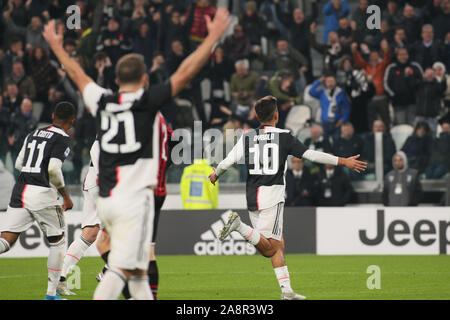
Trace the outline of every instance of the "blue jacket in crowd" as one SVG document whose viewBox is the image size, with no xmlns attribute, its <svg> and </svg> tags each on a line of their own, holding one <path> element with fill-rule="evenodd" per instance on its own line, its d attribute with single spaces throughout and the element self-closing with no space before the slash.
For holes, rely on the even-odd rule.
<svg viewBox="0 0 450 320">
<path fill-rule="evenodd" d="M 350 113 L 350 104 L 345 93 L 345 91 L 338 87 L 335 88 L 333 93 L 331 96 L 329 90 L 324 87 L 321 87 L 321 82 L 317 79 L 312 85 L 309 91 L 310 95 L 320 100 L 321 114 L 321 119 L 323 123 L 336 122 L 340 120 L 344 122 L 348 121 Z"/>
</svg>

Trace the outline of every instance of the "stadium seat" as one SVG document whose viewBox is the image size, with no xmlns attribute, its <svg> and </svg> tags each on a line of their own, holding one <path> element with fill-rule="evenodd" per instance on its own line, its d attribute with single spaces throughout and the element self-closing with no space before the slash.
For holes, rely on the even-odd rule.
<svg viewBox="0 0 450 320">
<path fill-rule="evenodd" d="M 313 97 L 309 94 L 309 90 L 311 86 L 312 85 L 307 85 L 304 90 L 304 97 L 303 102 L 311 108 L 311 113 L 312 111 L 311 117 L 315 122 L 319 122 L 321 121 L 320 116 L 320 105 L 319 100 Z"/>
<path fill-rule="evenodd" d="M 285 125 L 286 129 L 292 130 L 290 131 L 294 133 L 295 133 L 305 126 L 306 123 L 311 119 L 312 113 L 311 108 L 307 105 L 298 105 L 292 107 L 287 117 Z"/>
<path fill-rule="evenodd" d="M 397 125 L 391 128 L 390 132 L 395 143 L 397 151 L 398 150 L 400 150 L 405 142 L 409 136 L 413 133 L 414 129 L 411 125 L 405 124 L 400 124 L 402 125 Z"/>
<path fill-rule="evenodd" d="M 303 143 L 304 143 L 306 139 L 310 137 L 310 127 L 303 127 L 295 134 L 298 139 Z"/>
</svg>

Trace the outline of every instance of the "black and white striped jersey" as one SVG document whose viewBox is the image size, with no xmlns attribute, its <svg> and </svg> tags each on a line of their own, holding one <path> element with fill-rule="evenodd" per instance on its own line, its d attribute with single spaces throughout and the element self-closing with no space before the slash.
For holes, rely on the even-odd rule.
<svg viewBox="0 0 450 320">
<path fill-rule="evenodd" d="M 247 168 L 247 179 L 246 190 L 247 206 L 250 211 L 260 210 L 275 206 L 277 204 L 285 201 L 285 173 L 287 169 L 287 157 L 290 155 L 301 158 L 308 149 L 298 139 L 291 135 L 289 131 L 269 126 L 264 126 L 244 133 L 232 150 L 222 162 L 218 166 L 216 172 L 219 176 L 232 165 L 235 163 L 244 162 Z"/>
<path fill-rule="evenodd" d="M 157 184 L 158 159 L 159 151 L 159 136 L 158 123 L 155 118 L 158 111 L 171 97 L 171 87 L 170 82 L 153 86 L 148 90 L 141 89 L 135 92 L 127 93 L 115 93 L 100 87 L 93 82 L 86 86 L 83 95 L 86 105 L 96 117 L 97 125 L 97 134 L 100 148 L 99 165 L 99 197 L 109 197 L 113 195 L 129 195 L 149 186 Z"/>
<path fill-rule="evenodd" d="M 13 190 L 10 202 L 10 207 L 17 208 L 28 208 L 34 210 L 39 210 L 54 205 L 58 205 L 58 196 L 56 188 L 50 184 L 48 169 L 51 158 L 55 158 L 64 161 L 70 153 L 71 149 L 71 142 L 69 137 L 62 129 L 54 125 L 44 128 L 35 130 L 27 136 L 18 157 L 18 161 L 21 168 L 20 174 Z"/>
</svg>

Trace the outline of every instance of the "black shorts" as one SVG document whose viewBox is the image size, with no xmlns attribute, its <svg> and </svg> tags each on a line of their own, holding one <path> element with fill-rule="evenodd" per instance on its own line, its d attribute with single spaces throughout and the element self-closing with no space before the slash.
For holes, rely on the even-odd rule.
<svg viewBox="0 0 450 320">
<path fill-rule="evenodd" d="M 157 231 L 160 213 L 165 200 L 166 196 L 155 196 L 155 211 L 153 225 L 153 229 L 152 244 L 155 244 L 157 235 Z"/>
</svg>

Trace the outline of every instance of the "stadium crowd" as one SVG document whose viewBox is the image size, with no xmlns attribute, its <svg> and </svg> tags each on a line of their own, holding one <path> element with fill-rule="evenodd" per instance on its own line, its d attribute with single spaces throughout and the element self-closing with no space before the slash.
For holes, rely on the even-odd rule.
<svg viewBox="0 0 450 320">
<path fill-rule="evenodd" d="M 212 54 L 207 66 L 162 112 L 173 128 L 191 127 L 194 117 L 202 121 L 203 129 L 217 128 L 221 129 L 255 127 L 257 123 L 252 105 L 255 100 L 270 93 L 278 99 L 280 118 L 279 126 L 295 130 L 308 128 L 305 145 L 344 157 L 361 153 L 361 159 L 369 162 L 369 174 L 375 171 L 375 132 L 383 132 L 383 161 L 385 175 L 393 170 L 397 151 L 402 151 L 402 160 L 422 178 L 439 179 L 447 177 L 450 169 L 450 65 L 450 0 L 358 0 L 321 0 L 299 1 L 288 0 L 224 1 L 202 0 L 132 0 L 76 1 L 81 17 L 79 28 L 68 29 L 66 8 L 75 2 L 64 0 L 3 0 L 0 24 L 0 160 L 4 163 L 9 152 L 14 163 L 27 134 L 41 123 L 50 123 L 53 108 L 59 101 L 69 100 L 77 107 L 78 116 L 72 135 L 74 147 L 71 157 L 73 167 L 66 178 L 73 183 L 78 183 L 88 150 L 95 137 L 95 120 L 85 109 L 80 94 L 50 51 L 41 33 L 46 21 L 57 19 L 57 29 L 64 34 L 64 48 L 100 86 L 116 90 L 114 65 L 122 55 L 132 52 L 143 54 L 148 68 L 150 85 L 165 82 L 183 60 L 208 34 L 204 15 L 214 16 L 217 2 L 228 5 L 235 18 L 232 29 Z M 322 174 L 323 194 L 328 193 L 328 184 L 333 186 L 337 200 L 345 202 L 351 192 L 351 185 L 347 182 L 360 178 L 348 172 L 334 173 L 341 182 L 329 183 L 333 176 L 326 168 L 309 168 L 310 174 Z M 380 30 L 369 30 L 366 26 L 367 6 L 377 4 L 382 10 Z M 413 129 L 402 145 L 396 145 L 391 129 L 405 124 Z M 295 122 L 300 105 L 307 105 L 311 116 L 299 127 L 288 126 L 291 121 Z M 303 194 L 313 193 L 307 182 Z M 292 167 L 301 168 L 304 164 L 294 163 Z M 202 85 L 205 79 L 209 80 L 209 86 Z M 187 104 L 193 108 L 176 108 Z"/>
</svg>

